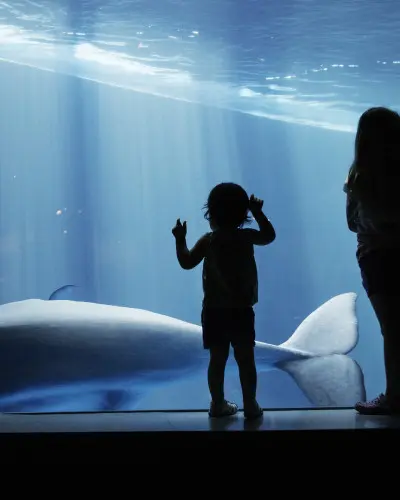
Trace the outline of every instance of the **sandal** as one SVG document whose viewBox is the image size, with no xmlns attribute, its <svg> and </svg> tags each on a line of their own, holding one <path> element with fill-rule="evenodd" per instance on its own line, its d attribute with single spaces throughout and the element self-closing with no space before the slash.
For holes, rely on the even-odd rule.
<svg viewBox="0 0 400 500">
<path fill-rule="evenodd" d="M 238 411 L 238 406 L 234 403 L 224 400 L 222 404 L 216 404 L 215 402 L 211 402 L 210 408 L 209 411 L 209 416 L 215 418 L 217 418 L 231 416 L 235 415 Z"/>
<path fill-rule="evenodd" d="M 246 405 L 244 409 L 244 415 L 246 419 L 256 419 L 262 416 L 263 414 L 263 410 L 259 405 L 257 401 L 255 401 L 249 405 Z"/>
</svg>

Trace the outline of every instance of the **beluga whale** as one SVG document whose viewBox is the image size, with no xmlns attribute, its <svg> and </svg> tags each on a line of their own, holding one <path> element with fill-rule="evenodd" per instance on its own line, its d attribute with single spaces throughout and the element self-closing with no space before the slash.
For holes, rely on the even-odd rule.
<svg viewBox="0 0 400 500">
<path fill-rule="evenodd" d="M 203 349 L 201 326 L 178 319 L 142 309 L 62 299 L 63 294 L 56 291 L 50 296 L 51 300 L 29 299 L 0 305 L 0 412 L 105 411 L 134 410 L 140 406 L 140 401 L 154 390 L 163 386 L 176 387 L 179 395 L 179 384 L 191 378 L 204 377 L 208 361 L 208 351 Z M 351 292 L 332 297 L 311 313 L 283 343 L 278 345 L 257 341 L 254 349 L 258 372 L 274 369 L 282 370 L 291 376 L 299 388 L 314 406 L 353 406 L 356 401 L 365 400 L 364 378 L 361 367 L 348 355 L 358 343 L 358 328 L 356 312 L 356 294 Z M 232 363 L 227 365 L 227 371 L 238 368 Z"/>
</svg>

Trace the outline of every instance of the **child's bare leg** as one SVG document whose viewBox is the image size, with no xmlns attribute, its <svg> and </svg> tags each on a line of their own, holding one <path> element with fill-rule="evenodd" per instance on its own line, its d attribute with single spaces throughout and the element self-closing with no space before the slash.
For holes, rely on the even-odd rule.
<svg viewBox="0 0 400 500">
<path fill-rule="evenodd" d="M 254 355 L 254 346 L 239 346 L 234 348 L 235 359 L 238 365 L 239 373 L 243 396 L 243 401 L 244 405 L 251 403 L 256 399 L 257 379 L 257 374 Z"/>
<path fill-rule="evenodd" d="M 229 354 L 229 344 L 219 346 L 210 347 L 210 360 L 208 370 L 208 383 L 211 396 L 213 402 L 218 405 L 223 403 L 225 399 L 224 396 L 224 381 L 225 369 Z"/>
<path fill-rule="evenodd" d="M 208 371 L 208 382 L 212 400 L 210 407 L 209 414 L 210 417 L 222 417 L 235 415 L 239 409 L 236 404 L 225 400 L 224 391 L 224 379 L 226 363 L 229 355 L 229 342 L 225 345 L 212 347 L 210 349 L 210 359 Z"/>
<path fill-rule="evenodd" d="M 242 390 L 245 416 L 252 417 L 257 417 L 261 415 L 262 411 L 256 400 L 257 382 L 257 373 L 254 355 L 254 346 L 236 346 L 234 349 L 235 358 L 238 365 L 240 379 Z"/>
</svg>

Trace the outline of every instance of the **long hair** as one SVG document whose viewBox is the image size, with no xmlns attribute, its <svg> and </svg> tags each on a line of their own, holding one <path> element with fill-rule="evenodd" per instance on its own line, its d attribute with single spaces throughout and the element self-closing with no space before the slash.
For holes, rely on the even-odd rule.
<svg viewBox="0 0 400 500">
<path fill-rule="evenodd" d="M 228 228 L 233 229 L 242 226 L 252 220 L 249 216 L 249 198 L 245 190 L 237 184 L 233 183 L 220 183 L 211 190 L 206 203 L 203 208 L 205 211 L 204 216 L 210 223 L 215 225 L 220 228 Z"/>
<path fill-rule="evenodd" d="M 348 188 L 354 198 L 370 209 L 387 209 L 397 202 L 400 189 L 400 115 L 394 111 L 384 107 L 375 107 L 369 109 L 362 114 L 359 120 L 355 142 L 355 153 L 354 160 L 349 172 L 348 181 Z"/>
</svg>

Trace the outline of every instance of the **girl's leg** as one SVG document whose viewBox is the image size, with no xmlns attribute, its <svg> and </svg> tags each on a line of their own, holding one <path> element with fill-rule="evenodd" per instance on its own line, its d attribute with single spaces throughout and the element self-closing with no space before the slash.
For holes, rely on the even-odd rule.
<svg viewBox="0 0 400 500">
<path fill-rule="evenodd" d="M 384 346 L 384 360 L 386 379 L 386 391 L 375 399 L 364 403 L 357 403 L 356 408 L 360 413 L 369 414 L 381 414 L 400 413 L 400 318 L 399 314 L 400 310 L 400 296 L 393 295 L 375 294 L 370 297 L 370 300 L 378 320 L 383 338 Z"/>
<path fill-rule="evenodd" d="M 384 359 L 386 378 L 386 390 L 385 395 L 388 401 L 398 405 L 400 404 L 400 310 L 400 295 L 372 295 L 370 300 L 380 325 L 384 343 Z"/>
</svg>

